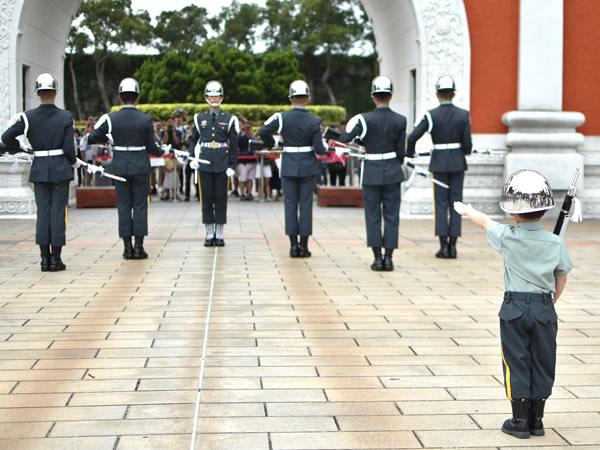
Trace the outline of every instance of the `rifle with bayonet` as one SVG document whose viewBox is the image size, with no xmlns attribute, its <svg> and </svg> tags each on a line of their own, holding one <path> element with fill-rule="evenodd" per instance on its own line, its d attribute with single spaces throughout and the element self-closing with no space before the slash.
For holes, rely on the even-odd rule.
<svg viewBox="0 0 600 450">
<path fill-rule="evenodd" d="M 582 220 L 580 201 L 576 198 L 576 184 L 581 170 L 577 167 L 569 188 L 563 202 L 553 233 L 564 238 L 569 221 L 578 222 Z M 571 215 L 571 209 L 574 203 L 574 212 Z"/>
</svg>

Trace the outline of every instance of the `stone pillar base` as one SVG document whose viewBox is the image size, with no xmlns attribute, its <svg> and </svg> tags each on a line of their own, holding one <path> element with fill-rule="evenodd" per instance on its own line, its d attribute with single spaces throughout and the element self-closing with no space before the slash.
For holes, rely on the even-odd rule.
<svg viewBox="0 0 600 450">
<path fill-rule="evenodd" d="M 0 157 L 0 219 L 35 219 L 36 208 L 34 194 L 28 179 L 29 172 L 31 165 L 31 158 L 21 154 L 22 155 L 5 155 Z"/>
</svg>

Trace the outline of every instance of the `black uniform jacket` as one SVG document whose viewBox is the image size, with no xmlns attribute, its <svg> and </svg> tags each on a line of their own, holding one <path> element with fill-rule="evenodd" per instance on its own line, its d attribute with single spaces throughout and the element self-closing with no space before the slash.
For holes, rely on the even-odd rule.
<svg viewBox="0 0 600 450">
<path fill-rule="evenodd" d="M 229 168 L 234 169 L 237 163 L 237 152 L 239 128 L 239 122 L 237 117 L 225 112 L 219 108 L 216 112 L 215 123 L 212 123 L 211 110 L 209 109 L 204 112 L 198 113 L 194 116 L 194 128 L 190 142 L 190 150 L 196 157 L 210 161 L 212 164 L 200 164 L 198 170 L 203 172 L 218 173 L 224 172 Z M 226 146 L 216 148 L 210 148 L 211 144 L 226 144 Z"/>
<path fill-rule="evenodd" d="M 438 107 L 429 111 L 411 133 L 407 140 L 407 156 L 414 156 L 416 141 L 428 130 L 434 144 L 460 143 L 462 148 L 446 150 L 432 150 L 430 161 L 429 170 L 433 172 L 454 172 L 467 170 L 467 165 L 465 155 L 471 154 L 472 146 L 470 120 L 469 112 L 454 105 L 450 102 L 444 102 Z"/>
<path fill-rule="evenodd" d="M 29 181 L 55 183 L 67 181 L 74 178 L 72 166 L 76 161 L 74 146 L 74 123 L 72 114 L 57 107 L 52 103 L 42 103 L 40 106 L 19 115 L 16 122 L 3 133 L 1 139 L 8 149 L 14 151 L 21 146 L 15 137 L 23 135 L 27 138 L 33 151 L 62 149 L 64 154 L 55 156 L 35 157 L 30 172 Z M 21 115 L 26 115 L 26 120 Z"/>
<path fill-rule="evenodd" d="M 327 148 L 323 143 L 321 131 L 321 120 L 302 107 L 295 107 L 291 110 L 277 113 L 267 120 L 257 133 L 268 147 L 272 148 L 274 144 L 273 134 L 278 133 L 283 137 L 283 145 L 291 147 L 312 147 L 312 152 L 291 153 L 287 152 L 282 153 L 281 176 L 303 177 L 319 175 L 319 166 L 315 154 L 327 155 Z"/>
<path fill-rule="evenodd" d="M 145 150 L 114 150 L 112 160 L 108 168 L 109 173 L 122 176 L 128 176 L 148 174 L 151 169 L 149 155 L 162 156 L 164 151 L 156 144 L 152 117 L 140 111 L 134 105 L 125 105 L 121 110 L 101 117 L 98 121 L 93 132 L 89 135 L 88 143 L 104 143 L 108 142 L 107 133 L 112 134 L 115 147 L 140 147 L 145 146 Z"/>
<path fill-rule="evenodd" d="M 365 159 L 362 173 L 363 185 L 383 185 L 399 183 L 405 179 L 402 167 L 404 156 L 407 120 L 404 116 L 393 111 L 387 107 L 378 107 L 373 111 L 357 116 L 363 118 L 364 122 L 358 120 L 357 125 L 340 136 L 340 141 L 349 142 L 356 137 L 360 137 L 365 146 L 367 154 L 380 154 L 393 152 L 397 153 L 397 158 L 378 160 L 369 160 Z"/>
</svg>

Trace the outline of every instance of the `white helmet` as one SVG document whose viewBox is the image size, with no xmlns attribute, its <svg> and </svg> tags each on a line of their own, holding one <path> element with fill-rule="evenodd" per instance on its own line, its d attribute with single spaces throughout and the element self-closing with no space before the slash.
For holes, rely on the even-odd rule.
<svg viewBox="0 0 600 450">
<path fill-rule="evenodd" d="M 436 91 L 440 91 L 447 90 L 455 91 L 455 83 L 452 77 L 451 77 L 447 75 L 443 75 L 445 76 L 441 76 L 436 84 Z"/>
<path fill-rule="evenodd" d="M 550 186 L 546 178 L 538 172 L 533 170 L 519 170 L 508 177 L 503 188 L 501 197 L 500 206 L 503 211 L 514 214 L 520 214 L 551 209 L 555 204 Z"/>
<path fill-rule="evenodd" d="M 58 82 L 54 76 L 48 73 L 42 73 L 36 78 L 35 83 L 35 91 L 36 93 L 41 90 L 51 90 L 58 91 Z"/>
<path fill-rule="evenodd" d="M 378 93 L 386 93 L 393 94 L 393 87 L 391 79 L 386 76 L 379 76 L 374 78 L 372 82 L 371 89 L 371 94 Z"/>
<path fill-rule="evenodd" d="M 204 92 L 205 99 L 209 105 L 215 107 L 219 106 L 223 99 L 224 95 L 224 90 L 222 84 L 218 81 L 212 80 L 207 82 Z M 212 103 L 207 100 L 207 96 L 220 96 L 221 98 L 218 103 Z"/>
<path fill-rule="evenodd" d="M 135 93 L 139 95 L 140 91 L 139 85 L 137 81 L 135 79 L 131 78 L 125 78 L 120 82 L 119 87 L 119 94 L 125 93 L 128 92 Z"/>
<path fill-rule="evenodd" d="M 309 91 L 309 87 L 307 83 L 305 81 L 301 80 L 295 80 L 290 84 L 289 89 L 289 97 L 296 96 L 308 96 L 310 95 Z"/>
</svg>

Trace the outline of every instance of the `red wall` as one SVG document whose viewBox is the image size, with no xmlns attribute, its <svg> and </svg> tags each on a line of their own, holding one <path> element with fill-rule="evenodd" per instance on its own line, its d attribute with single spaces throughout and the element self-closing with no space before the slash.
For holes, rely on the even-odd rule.
<svg viewBox="0 0 600 450">
<path fill-rule="evenodd" d="M 507 129 L 501 120 L 503 113 L 517 109 L 518 52 L 519 0 L 464 0 L 470 33 L 471 53 L 471 89 L 470 108 L 473 133 L 506 133 Z M 590 3 L 596 0 L 589 0 Z"/>
<path fill-rule="evenodd" d="M 600 3 L 596 0 L 564 0 L 564 38 L 563 71 L 563 110 L 582 112 L 586 117 L 585 123 L 577 131 L 587 135 L 600 135 L 600 108 L 597 96 L 600 91 Z"/>
</svg>

